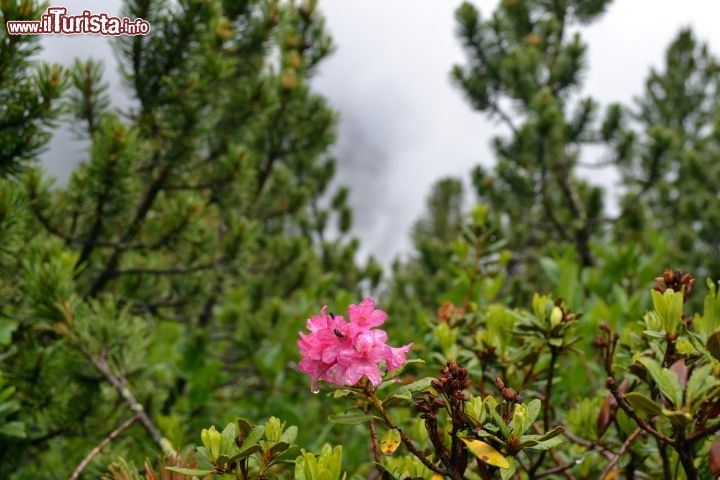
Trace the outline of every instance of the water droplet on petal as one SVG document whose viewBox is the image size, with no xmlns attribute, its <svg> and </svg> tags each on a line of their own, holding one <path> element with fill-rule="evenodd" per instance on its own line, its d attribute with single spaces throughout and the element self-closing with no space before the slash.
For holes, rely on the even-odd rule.
<svg viewBox="0 0 720 480">
<path fill-rule="evenodd" d="M 311 392 L 314 394 L 318 394 L 320 390 L 319 387 L 315 386 L 312 386 L 311 388 Z"/>
</svg>

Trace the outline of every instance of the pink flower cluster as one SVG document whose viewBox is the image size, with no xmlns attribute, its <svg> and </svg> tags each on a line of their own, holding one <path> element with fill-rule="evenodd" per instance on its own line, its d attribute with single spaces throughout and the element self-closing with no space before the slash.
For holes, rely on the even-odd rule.
<svg viewBox="0 0 720 480">
<path fill-rule="evenodd" d="M 406 354 L 412 344 L 397 348 L 387 346 L 387 331 L 372 328 L 382 325 L 387 320 L 387 314 L 383 311 L 375 308 L 375 302 L 368 297 L 358 305 L 349 305 L 348 310 L 349 323 L 343 317 L 326 313 L 327 307 L 322 307 L 320 315 L 316 315 L 307 320 L 306 327 L 311 333 L 299 332 L 300 338 L 297 343 L 301 354 L 304 358 L 299 363 L 300 370 L 310 375 L 313 391 L 317 392 L 317 381 L 322 380 L 338 385 L 354 386 L 364 375 L 375 387 L 381 383 L 380 363 L 384 361 L 388 371 L 394 371 L 406 362 Z"/>
</svg>

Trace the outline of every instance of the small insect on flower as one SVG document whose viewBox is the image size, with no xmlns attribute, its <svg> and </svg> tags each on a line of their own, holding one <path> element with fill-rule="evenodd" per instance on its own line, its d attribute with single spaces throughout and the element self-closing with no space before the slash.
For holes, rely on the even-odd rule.
<svg viewBox="0 0 720 480">
<path fill-rule="evenodd" d="M 338 385 L 355 386 L 364 375 L 375 386 L 381 385 L 383 372 L 380 365 L 384 364 L 386 372 L 392 372 L 406 363 L 406 355 L 412 344 L 401 347 L 390 347 L 386 342 L 388 335 L 384 330 L 374 328 L 383 324 L 387 318 L 387 314 L 381 310 L 377 309 L 373 300 L 368 298 L 357 305 L 349 305 L 348 310 L 349 323 L 342 316 L 327 312 L 325 305 L 321 308 L 320 313 L 307 319 L 306 326 L 309 332 L 299 332 L 298 347 L 303 358 L 299 363 L 300 370 L 311 377 L 311 391 L 318 391 L 318 381 L 322 380 Z"/>
</svg>

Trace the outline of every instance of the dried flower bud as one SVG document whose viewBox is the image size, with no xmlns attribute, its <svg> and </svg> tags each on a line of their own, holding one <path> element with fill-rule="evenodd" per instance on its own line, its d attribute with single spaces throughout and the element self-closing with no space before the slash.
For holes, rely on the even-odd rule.
<svg viewBox="0 0 720 480">
<path fill-rule="evenodd" d="M 505 400 L 511 403 L 521 403 L 521 398 L 519 394 L 512 388 L 507 387 L 501 390 L 501 397 Z"/>
<path fill-rule="evenodd" d="M 692 291 L 692 286 L 694 282 L 694 279 L 690 273 L 682 273 L 681 270 L 665 268 L 662 277 L 655 277 L 656 284 L 654 288 L 657 292 L 664 293 L 669 288 L 676 292 L 684 291 L 684 300 L 686 300 Z"/>
</svg>

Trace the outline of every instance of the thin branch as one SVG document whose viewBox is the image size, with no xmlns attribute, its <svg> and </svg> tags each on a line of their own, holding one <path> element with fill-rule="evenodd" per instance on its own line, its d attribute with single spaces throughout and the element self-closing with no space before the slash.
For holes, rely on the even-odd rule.
<svg viewBox="0 0 720 480">
<path fill-rule="evenodd" d="M 694 433 L 687 438 L 687 442 L 691 444 L 696 442 L 708 436 L 710 436 L 719 431 L 720 431 L 720 421 L 714 425 L 706 429 L 704 429 Z"/>
<path fill-rule="evenodd" d="M 564 434 L 569 440 L 579 445 L 584 446 L 591 450 L 597 451 L 603 455 L 610 461 L 613 457 L 615 453 L 603 445 L 599 443 L 588 440 L 577 436 L 569 431 L 565 430 Z"/>
<path fill-rule="evenodd" d="M 169 442 L 160 433 L 144 409 L 143 405 L 137 400 L 122 379 L 112 373 L 105 357 L 93 355 L 88 352 L 83 350 L 84 354 L 103 375 L 106 379 L 119 393 L 132 411 L 136 412 L 136 416 L 155 443 L 159 446 L 164 453 L 169 455 L 175 453 Z"/>
<path fill-rule="evenodd" d="M 106 204 L 110 199 L 110 192 L 114 178 L 114 169 L 115 163 L 108 160 L 107 165 L 103 172 L 103 179 L 102 190 L 98 196 L 93 220 L 89 235 L 83 245 L 79 256 L 75 264 L 75 269 L 85 264 L 97 245 L 97 241 L 102 233 L 103 229 L 103 222 L 105 215 L 105 208 Z M 109 155 L 116 155 L 112 151 Z"/>
<path fill-rule="evenodd" d="M 434 472 L 451 478 L 451 473 L 435 465 L 414 445 L 412 441 L 402 429 L 396 425 L 385 409 L 382 404 L 374 393 L 372 393 L 370 399 L 372 401 L 373 405 L 383 417 L 388 428 L 397 429 L 400 435 L 402 442 L 411 453 L 417 458 L 429 469 Z"/>
<path fill-rule="evenodd" d="M 170 169 L 169 165 L 164 165 L 157 173 L 151 184 L 147 188 L 137 209 L 134 217 L 121 239 L 121 243 L 125 242 L 136 235 L 160 191 L 163 184 L 168 178 L 170 173 Z M 122 250 L 116 248 L 109 259 L 105 264 L 102 272 L 91 285 L 85 297 L 95 297 L 113 277 L 120 261 Z"/>
<path fill-rule="evenodd" d="M 115 277 L 123 275 L 143 274 L 162 275 L 175 275 L 191 273 L 211 269 L 219 266 L 221 262 L 215 261 L 212 262 L 192 265 L 185 267 L 159 268 L 129 268 L 112 272 L 111 277 Z"/>
<path fill-rule="evenodd" d="M 599 169 L 617 165 L 617 160 L 613 158 L 609 159 L 603 160 L 592 163 L 588 162 L 583 162 L 579 161 L 575 164 L 580 168 L 593 169 Z"/>
<path fill-rule="evenodd" d="M 73 472 L 69 480 L 77 480 L 82 472 L 95 456 L 100 453 L 103 448 L 104 448 L 121 433 L 128 428 L 138 419 L 140 414 L 136 413 L 120 425 L 109 434 L 88 453 Z"/>
<path fill-rule="evenodd" d="M 537 473 L 533 478 L 541 478 L 557 474 L 565 474 L 569 470 L 574 467 L 581 463 L 578 461 L 572 461 L 572 462 L 554 467 Z M 603 476 L 599 478 L 604 478 Z"/>
<path fill-rule="evenodd" d="M 511 130 L 514 135 L 519 135 L 519 130 L 514 123 L 509 115 L 499 106 L 497 102 L 489 101 L 489 106 L 492 114 L 497 115 L 507 127 Z"/>
<path fill-rule="evenodd" d="M 641 428 L 652 435 L 660 441 L 670 446 L 675 447 L 675 440 L 672 439 L 664 435 L 649 425 L 646 421 L 641 418 L 627 401 L 624 396 L 619 390 L 617 384 L 612 376 L 607 378 L 607 385 L 610 391 L 617 402 L 619 407 L 623 409 L 636 423 Z"/>
<path fill-rule="evenodd" d="M 632 443 L 642 432 L 642 428 L 638 427 L 638 428 L 630 434 L 621 447 L 605 468 L 599 478 L 609 478 L 609 474 L 617 464 L 622 456 L 626 453 Z"/>
</svg>

